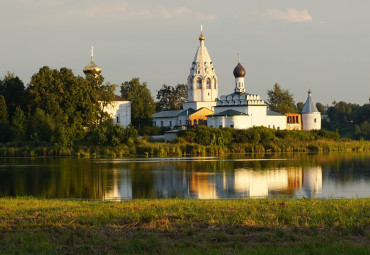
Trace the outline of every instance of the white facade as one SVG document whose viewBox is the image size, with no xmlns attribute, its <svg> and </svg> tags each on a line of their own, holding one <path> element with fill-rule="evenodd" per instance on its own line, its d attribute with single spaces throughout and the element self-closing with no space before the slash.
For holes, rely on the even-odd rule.
<svg viewBox="0 0 370 255">
<path fill-rule="evenodd" d="M 113 101 L 108 105 L 104 107 L 104 111 L 110 115 L 113 119 L 113 123 L 115 124 L 119 124 L 123 127 L 126 128 L 131 122 L 131 102 L 129 101 L 125 101 L 121 100 L 123 101 Z"/>
<path fill-rule="evenodd" d="M 186 126 L 188 119 L 186 115 L 178 115 L 185 110 L 198 110 L 204 107 L 212 110 L 216 104 L 216 101 L 218 97 L 218 80 L 209 54 L 204 44 L 204 36 L 202 31 L 199 37 L 200 44 L 197 50 L 187 79 L 188 89 L 188 101 L 183 103 L 182 110 L 178 111 L 164 111 L 156 113 L 153 116 L 154 125 L 160 127 L 168 127 L 173 128 L 177 126 Z"/>
<path fill-rule="evenodd" d="M 207 125 L 213 127 L 232 127 L 238 129 L 248 129 L 253 127 L 262 126 L 277 129 L 286 129 L 286 115 L 268 110 L 265 102 L 261 99 L 259 95 L 251 94 L 245 92 L 245 83 L 244 78 L 245 74 L 245 70 L 239 61 L 233 72 L 235 79 L 235 85 L 234 93 L 221 96 L 214 108 L 215 114 L 208 116 Z"/>
<path fill-rule="evenodd" d="M 321 129 L 321 114 L 320 112 L 317 112 L 313 113 L 302 113 L 302 129 L 305 130 L 317 130 Z"/>
<path fill-rule="evenodd" d="M 308 93 L 308 97 L 302 111 L 302 129 L 305 130 L 317 130 L 321 129 L 321 113 L 318 111 L 316 106 L 311 96 L 311 92 L 309 89 Z"/>
<path fill-rule="evenodd" d="M 200 44 L 195 55 L 192 65 L 190 69 L 190 73 L 188 77 L 188 102 L 209 102 L 208 105 L 200 105 L 193 109 L 198 109 L 202 107 L 212 108 L 206 107 L 210 105 L 215 106 L 215 101 L 218 97 L 218 80 L 214 69 L 213 64 L 209 55 L 207 49 L 204 44 L 204 37 L 202 32 L 199 38 Z"/>
</svg>

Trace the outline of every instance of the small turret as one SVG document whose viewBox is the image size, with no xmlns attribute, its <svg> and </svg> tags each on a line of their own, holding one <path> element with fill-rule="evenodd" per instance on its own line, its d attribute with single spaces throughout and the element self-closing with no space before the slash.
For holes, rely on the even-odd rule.
<svg viewBox="0 0 370 255">
<path fill-rule="evenodd" d="M 236 67 L 234 68 L 233 72 L 235 79 L 235 92 L 240 93 L 245 93 L 245 88 L 244 79 L 246 72 L 243 66 L 241 65 L 240 60 L 240 54 L 238 54 L 238 63 Z"/>
</svg>

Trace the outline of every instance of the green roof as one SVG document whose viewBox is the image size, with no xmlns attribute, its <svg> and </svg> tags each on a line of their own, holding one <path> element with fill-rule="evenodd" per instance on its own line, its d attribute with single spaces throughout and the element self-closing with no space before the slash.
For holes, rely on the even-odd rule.
<svg viewBox="0 0 370 255">
<path fill-rule="evenodd" d="M 208 115 L 209 117 L 224 116 L 238 116 L 243 115 L 248 116 L 248 114 L 244 113 L 231 109 L 218 113 L 212 115 Z"/>
</svg>

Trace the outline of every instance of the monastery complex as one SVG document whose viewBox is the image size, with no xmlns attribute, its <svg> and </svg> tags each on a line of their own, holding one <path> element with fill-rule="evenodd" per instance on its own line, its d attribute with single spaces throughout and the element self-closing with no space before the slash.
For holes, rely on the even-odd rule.
<svg viewBox="0 0 370 255">
<path fill-rule="evenodd" d="M 246 88 L 245 78 L 246 72 L 239 59 L 237 64 L 233 71 L 233 74 L 235 78 L 234 91 L 227 95 L 218 95 L 219 82 L 213 64 L 204 42 L 205 38 L 202 31 L 199 37 L 200 44 L 197 50 L 190 69 L 190 73 L 187 80 L 188 88 L 188 101 L 183 104 L 183 109 L 175 111 L 165 111 L 159 112 L 153 115 L 153 120 L 155 125 L 161 127 L 169 127 L 172 129 L 185 128 L 197 125 L 206 125 L 212 127 L 229 127 L 239 129 L 247 129 L 253 127 L 261 126 L 275 129 L 304 130 L 321 129 L 321 114 L 317 109 L 309 91 L 307 99 L 301 114 L 293 113 L 283 114 L 269 110 L 265 101 L 261 99 L 259 95 L 250 93 Z"/>
</svg>

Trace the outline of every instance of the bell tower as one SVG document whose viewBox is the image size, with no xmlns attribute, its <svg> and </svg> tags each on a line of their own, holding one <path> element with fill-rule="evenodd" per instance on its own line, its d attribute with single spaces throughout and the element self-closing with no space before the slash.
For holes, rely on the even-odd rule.
<svg viewBox="0 0 370 255">
<path fill-rule="evenodd" d="M 200 43 L 196 53 L 190 69 L 190 73 L 188 77 L 188 101 L 189 103 L 193 102 L 192 106 L 188 105 L 184 105 L 184 108 L 198 108 L 205 107 L 210 108 L 215 105 L 215 102 L 218 97 L 218 81 L 213 65 L 212 61 L 204 44 L 205 38 L 203 32 L 203 28 L 201 25 L 201 32 L 199 38 Z"/>
</svg>

